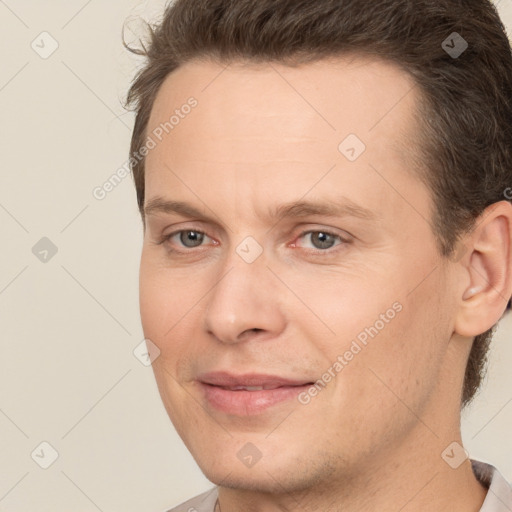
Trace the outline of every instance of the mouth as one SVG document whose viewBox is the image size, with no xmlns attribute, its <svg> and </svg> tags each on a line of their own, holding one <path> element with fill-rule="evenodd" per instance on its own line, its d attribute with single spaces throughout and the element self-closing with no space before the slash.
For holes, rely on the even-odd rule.
<svg viewBox="0 0 512 512">
<path fill-rule="evenodd" d="M 231 415 L 244 416 L 259 414 L 270 408 L 296 399 L 297 395 L 310 387 L 315 382 L 308 379 L 289 379 L 271 375 L 257 374 L 234 375 L 227 372 L 213 372 L 201 375 L 197 378 L 205 399 L 209 406 L 220 411 Z"/>
</svg>

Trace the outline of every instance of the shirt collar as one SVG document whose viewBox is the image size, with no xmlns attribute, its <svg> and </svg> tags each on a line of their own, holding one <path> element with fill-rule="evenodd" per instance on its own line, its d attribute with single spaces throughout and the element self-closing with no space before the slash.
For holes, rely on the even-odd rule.
<svg viewBox="0 0 512 512">
<path fill-rule="evenodd" d="M 484 487 L 488 489 L 485 499 L 479 512 L 512 512 L 512 488 L 498 470 L 490 464 L 475 460 L 471 460 L 472 468 L 476 477 Z"/>
</svg>

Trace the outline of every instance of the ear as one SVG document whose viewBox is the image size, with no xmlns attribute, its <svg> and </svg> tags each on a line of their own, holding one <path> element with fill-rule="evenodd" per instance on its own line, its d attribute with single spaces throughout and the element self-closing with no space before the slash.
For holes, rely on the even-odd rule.
<svg viewBox="0 0 512 512">
<path fill-rule="evenodd" d="M 474 337 L 490 329 L 502 317 L 512 293 L 512 253 L 511 249 L 512 233 L 512 205 L 506 201 L 500 201 L 489 206 L 476 221 L 474 228 L 463 242 L 466 249 L 465 253 L 458 263 L 462 265 L 460 302 L 455 321 L 454 330 L 457 334 L 468 337 Z"/>
</svg>

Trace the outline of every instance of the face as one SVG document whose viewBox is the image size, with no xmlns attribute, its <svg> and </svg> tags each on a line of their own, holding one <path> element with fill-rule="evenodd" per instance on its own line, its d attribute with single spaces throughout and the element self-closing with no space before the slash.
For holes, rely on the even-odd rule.
<svg viewBox="0 0 512 512">
<path fill-rule="evenodd" d="M 418 97 L 412 80 L 400 69 L 381 61 L 345 57 L 296 67 L 273 64 L 190 62 L 167 77 L 155 100 L 147 133 L 156 143 L 146 158 L 145 231 L 140 271 L 140 307 L 144 333 L 161 351 L 152 364 L 161 397 L 175 427 L 206 476 L 215 483 L 230 487 L 268 491 L 305 489 L 334 479 L 354 477 L 395 451 L 418 430 L 418 413 L 433 418 L 447 402 L 441 393 L 447 377 L 444 366 L 453 329 L 452 278 L 447 266 L 441 261 L 429 221 L 433 210 L 430 194 L 411 169 L 398 144 L 415 130 L 413 109 Z M 177 114 L 167 135 L 161 125 Z"/>
</svg>

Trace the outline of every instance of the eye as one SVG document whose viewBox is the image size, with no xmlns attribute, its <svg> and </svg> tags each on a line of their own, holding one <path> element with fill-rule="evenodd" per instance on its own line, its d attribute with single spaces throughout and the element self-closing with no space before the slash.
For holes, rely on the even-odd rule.
<svg viewBox="0 0 512 512">
<path fill-rule="evenodd" d="M 298 238 L 309 237 L 314 250 L 317 251 L 326 252 L 334 246 L 334 242 L 338 239 L 340 243 L 335 245 L 340 245 L 344 243 L 348 243 L 349 242 L 339 235 L 325 230 L 310 230 L 302 233 Z"/>
<path fill-rule="evenodd" d="M 170 243 L 173 238 L 177 237 L 178 245 L 179 246 L 191 249 L 201 246 L 205 238 L 210 238 L 203 232 L 198 230 L 192 229 L 188 229 L 174 232 L 164 236 L 160 243 L 161 244 L 166 243 Z"/>
<path fill-rule="evenodd" d="M 201 247 L 206 238 L 212 240 L 206 233 L 196 229 L 177 230 L 165 236 L 158 242 L 159 245 L 166 244 L 171 252 L 190 252 L 185 249 L 193 249 Z M 338 234 L 325 230 L 311 230 L 302 232 L 297 239 L 309 238 L 311 247 L 308 247 L 301 244 L 299 247 L 315 252 L 321 252 L 326 253 L 330 252 L 333 247 L 349 243 L 349 241 Z M 214 241 L 214 246 L 219 244 Z M 292 246 L 298 246 L 295 242 Z"/>
</svg>

